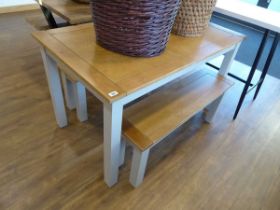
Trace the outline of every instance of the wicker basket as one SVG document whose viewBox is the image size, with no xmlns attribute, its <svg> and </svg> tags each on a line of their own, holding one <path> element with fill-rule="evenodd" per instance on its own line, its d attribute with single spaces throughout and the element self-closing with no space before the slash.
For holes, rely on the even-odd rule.
<svg viewBox="0 0 280 210">
<path fill-rule="evenodd" d="M 215 5 L 217 0 L 181 0 L 182 2 L 175 21 L 172 32 L 178 35 L 185 36 L 199 36 L 203 34 L 207 28 Z"/>
<path fill-rule="evenodd" d="M 158 55 L 164 50 L 170 34 L 179 6 L 180 0 L 102 0 L 91 0 L 91 4 L 93 15 L 93 21 L 95 25 L 96 37 L 98 43 L 105 48 L 117 52 L 127 55 L 132 56 L 150 57 Z"/>
<path fill-rule="evenodd" d="M 72 0 L 78 3 L 87 4 L 91 3 L 90 2 L 90 0 Z"/>
</svg>

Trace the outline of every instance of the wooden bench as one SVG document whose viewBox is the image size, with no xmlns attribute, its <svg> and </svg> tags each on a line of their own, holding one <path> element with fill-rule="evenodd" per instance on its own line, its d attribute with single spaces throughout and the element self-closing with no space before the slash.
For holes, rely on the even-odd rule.
<svg viewBox="0 0 280 210">
<path fill-rule="evenodd" d="M 190 119 L 194 115 L 208 106 L 209 112 L 205 120 L 209 122 L 211 121 L 221 99 L 225 91 L 231 87 L 233 83 L 217 73 L 212 71 L 203 70 L 195 73 L 190 76 L 183 78 L 181 78 L 163 87 L 159 90 L 148 96 L 139 102 L 129 107 L 125 110 L 123 122 L 123 137 L 133 145 L 133 152 L 132 165 L 130 175 L 130 182 L 135 187 L 139 186 L 143 180 L 146 166 L 150 149 L 181 125 Z"/>
</svg>

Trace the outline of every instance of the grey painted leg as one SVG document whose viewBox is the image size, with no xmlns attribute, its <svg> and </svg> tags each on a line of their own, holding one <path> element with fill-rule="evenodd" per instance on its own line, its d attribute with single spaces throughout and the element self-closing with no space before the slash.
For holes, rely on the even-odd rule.
<svg viewBox="0 0 280 210">
<path fill-rule="evenodd" d="M 240 44 L 239 44 L 237 45 L 236 45 L 234 49 L 228 52 L 223 56 L 225 56 L 221 65 L 219 72 L 220 75 L 225 76 L 226 76 L 229 71 L 233 61 L 234 61 L 234 59 L 239 48 Z"/>
<path fill-rule="evenodd" d="M 226 53 L 221 66 L 219 73 L 221 76 L 226 77 L 227 73 L 228 73 L 235 56 L 238 50 L 240 45 L 238 43 L 234 49 Z M 219 105 L 223 97 L 223 95 L 222 95 L 208 106 L 207 105 L 206 111 L 207 109 L 207 113 L 205 117 L 205 121 L 209 123 L 211 123 L 213 120 Z"/>
<path fill-rule="evenodd" d="M 61 78 L 63 86 L 65 98 L 67 108 L 71 110 L 74 110 L 72 109 L 76 108 L 75 100 L 74 95 L 74 83 L 68 79 L 67 79 L 66 75 L 62 72 L 61 73 Z"/>
<path fill-rule="evenodd" d="M 122 139 L 121 142 L 120 157 L 119 167 L 120 165 L 121 167 L 124 163 L 125 159 L 125 157 L 126 143 L 124 139 Z"/>
<path fill-rule="evenodd" d="M 76 82 L 74 85 L 74 92 L 77 115 L 78 119 L 82 122 L 87 120 L 88 119 L 87 106 L 86 90 L 84 86 L 79 82 Z"/>
<path fill-rule="evenodd" d="M 215 116 L 216 112 L 223 97 L 223 95 L 221 96 L 209 105 L 208 105 L 206 109 L 207 111 L 207 113 L 204 119 L 206 122 L 211 123 L 212 123 L 213 120 Z"/>
<path fill-rule="evenodd" d="M 48 83 L 49 88 L 53 106 L 57 123 L 59 127 L 63 127 L 67 126 L 68 122 L 67 123 L 67 118 L 63 97 L 62 87 L 61 84 L 60 77 L 56 62 L 47 54 L 43 48 L 42 47 L 41 51 Z"/>
<path fill-rule="evenodd" d="M 134 147 L 133 152 L 132 164 L 131 168 L 130 177 L 130 182 L 134 187 L 138 187 L 143 181 L 147 163 L 148 158 L 150 149 L 148 149 L 144 151 L 140 151 L 138 148 Z"/>
<path fill-rule="evenodd" d="M 117 183 L 118 177 L 120 157 L 121 141 L 121 131 L 122 121 L 123 105 L 117 102 L 113 102 L 112 104 L 105 103 L 103 104 L 104 114 L 104 179 L 107 185 L 110 187 Z"/>
</svg>

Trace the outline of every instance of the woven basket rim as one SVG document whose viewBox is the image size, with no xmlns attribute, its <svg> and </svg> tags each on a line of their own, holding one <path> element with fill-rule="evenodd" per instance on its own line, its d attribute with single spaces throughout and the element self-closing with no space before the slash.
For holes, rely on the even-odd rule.
<svg viewBox="0 0 280 210">
<path fill-rule="evenodd" d="M 110 50 L 127 55 L 133 56 L 150 57 L 158 55 L 163 52 L 169 39 L 169 37 L 179 6 L 180 0 L 161 0 L 155 1 L 147 0 L 135 1 L 135 5 L 132 0 L 108 0 L 104 1 L 98 0 L 91 0 L 92 11 L 93 15 L 93 21 L 95 25 L 96 37 L 98 43 L 102 46 Z"/>
</svg>

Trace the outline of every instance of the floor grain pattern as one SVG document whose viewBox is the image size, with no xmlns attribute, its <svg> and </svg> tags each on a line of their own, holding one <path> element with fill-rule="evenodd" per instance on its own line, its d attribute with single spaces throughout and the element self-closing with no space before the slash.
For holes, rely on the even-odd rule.
<svg viewBox="0 0 280 210">
<path fill-rule="evenodd" d="M 0 15 L 0 180 L 0 209 L 23 210 L 54 209 L 71 209 L 75 210 L 94 209 L 141 209 L 228 210 L 280 210 L 280 81 L 271 77 L 267 78 L 257 100 L 253 104 L 250 95 L 246 100 L 239 116 L 235 122 L 231 121 L 238 97 L 242 89 L 242 85 L 238 84 L 227 94 L 223 101 L 213 124 L 203 124 L 201 112 L 185 124 L 152 150 L 144 182 L 139 188 L 133 189 L 128 182 L 131 154 L 129 149 L 126 158 L 126 163 L 121 169 L 119 183 L 110 189 L 103 183 L 102 130 L 102 110 L 101 103 L 89 94 L 89 120 L 84 123 L 78 122 L 74 112 L 69 112 L 70 125 L 62 130 L 58 128 L 55 121 L 38 46 L 30 35 L 31 28 L 24 21 L 25 13 Z"/>
</svg>

